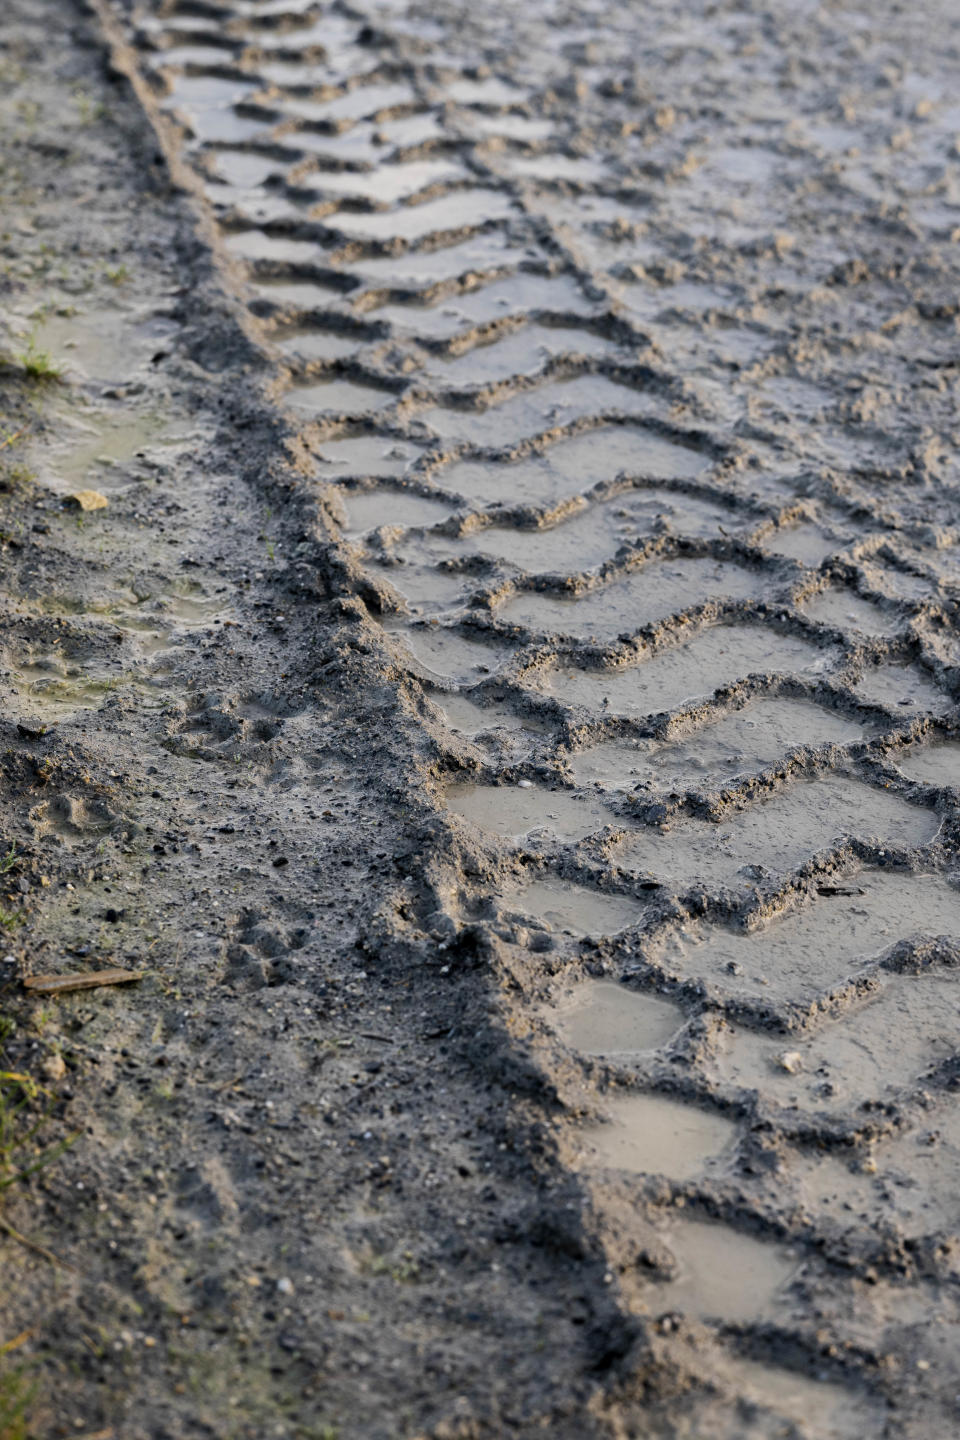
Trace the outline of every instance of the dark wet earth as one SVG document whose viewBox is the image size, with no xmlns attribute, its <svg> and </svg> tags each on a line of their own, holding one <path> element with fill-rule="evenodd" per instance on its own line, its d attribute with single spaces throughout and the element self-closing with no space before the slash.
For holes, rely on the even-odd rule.
<svg viewBox="0 0 960 1440">
<path fill-rule="evenodd" d="M 609 1395 L 609 1433 L 733 1440 L 882 1436 L 945 1440 L 960 1423 L 958 1258 L 960 962 L 960 514 L 957 407 L 960 109 L 953 80 L 960 30 L 948 7 L 660 4 L 317 4 L 292 0 L 175 0 L 114 8 L 217 222 L 217 240 L 275 365 L 275 402 L 290 420 L 343 592 L 361 596 L 433 751 L 424 779 L 438 820 L 450 926 L 474 925 L 511 957 L 516 1042 L 538 1055 L 571 1117 L 555 1159 L 583 1182 L 623 1316 L 640 1324 L 684 1400 L 626 1421 Z M 690 1374 L 710 1377 L 707 1400 L 685 1394 Z"/>
</svg>

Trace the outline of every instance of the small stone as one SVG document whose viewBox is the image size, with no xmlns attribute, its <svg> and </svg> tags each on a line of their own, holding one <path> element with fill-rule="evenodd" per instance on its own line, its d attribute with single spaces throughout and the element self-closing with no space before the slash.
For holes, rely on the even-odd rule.
<svg viewBox="0 0 960 1440">
<path fill-rule="evenodd" d="M 108 507 L 109 501 L 102 493 L 91 489 L 85 489 L 71 494 L 66 497 L 65 503 L 86 512 L 96 511 Z"/>
<path fill-rule="evenodd" d="M 526 789 L 533 788 L 533 782 L 528 779 L 521 779 L 518 783 L 518 787 Z"/>
<path fill-rule="evenodd" d="M 67 1066 L 61 1054 L 55 1053 L 49 1056 L 43 1061 L 42 1068 L 44 1075 L 50 1080 L 55 1082 L 63 1079 L 67 1073 Z"/>
<path fill-rule="evenodd" d="M 781 1068 L 788 1073 L 793 1074 L 799 1073 L 803 1067 L 803 1057 L 799 1051 L 787 1051 L 778 1056 L 778 1062 Z"/>
<path fill-rule="evenodd" d="M 293 1295 L 295 1286 L 289 1277 L 284 1276 L 278 1279 L 276 1287 L 278 1292 L 285 1295 Z"/>
</svg>

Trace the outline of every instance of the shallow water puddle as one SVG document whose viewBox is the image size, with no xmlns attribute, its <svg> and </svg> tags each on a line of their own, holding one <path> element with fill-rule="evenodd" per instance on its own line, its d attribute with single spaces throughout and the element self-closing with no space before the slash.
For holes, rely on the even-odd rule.
<svg viewBox="0 0 960 1440">
<path fill-rule="evenodd" d="M 406 83 L 362 85 L 330 101 L 319 102 L 284 96 L 277 107 L 283 114 L 311 122 L 344 122 L 371 118 L 385 110 L 414 103 L 416 96 Z"/>
<path fill-rule="evenodd" d="M 638 1174 L 662 1175 L 676 1181 L 682 1181 L 706 1174 L 716 1174 L 725 1167 L 734 1144 L 737 1126 L 722 1115 L 651 1094 L 621 1094 L 605 1097 L 606 1121 L 583 1129 L 577 1137 L 581 1143 L 578 1169 L 602 1167 Z"/>
<path fill-rule="evenodd" d="M 850 687 L 863 702 L 885 706 L 900 712 L 907 721 L 912 714 L 925 712 L 944 713 L 952 709 L 955 703 L 916 667 L 896 663 L 868 667 L 863 677 Z"/>
<path fill-rule="evenodd" d="M 846 548 L 850 539 L 832 537 L 813 524 L 802 524 L 786 529 L 780 529 L 763 539 L 764 548 L 775 554 L 794 559 L 811 568 L 817 568 L 824 559 Z"/>
<path fill-rule="evenodd" d="M 463 170 L 453 162 L 440 159 L 383 165 L 370 172 L 344 171 L 319 171 L 310 176 L 306 184 L 322 193 L 361 197 L 382 206 L 395 203 L 441 181 L 449 181 L 463 177 Z"/>
<path fill-rule="evenodd" d="M 200 440 L 199 434 L 171 424 L 168 418 L 156 413 L 119 413 L 89 409 L 59 417 L 73 433 L 67 443 L 36 452 L 36 462 L 43 475 L 59 493 L 69 493 L 95 472 L 98 488 L 109 489 L 125 482 L 130 477 L 123 472 L 125 466 L 143 454 L 147 457 L 154 446 L 168 452 L 176 447 Z"/>
<path fill-rule="evenodd" d="M 588 980 L 563 992 L 542 1014 L 544 1019 L 559 1032 L 563 1040 L 574 1050 L 592 1056 L 619 1056 L 649 1053 L 668 1043 L 683 1025 L 685 1017 L 679 1007 L 664 999 L 606 980 Z M 571 909 L 578 918 L 581 913 L 578 900 L 571 896 Z M 614 933 L 609 930 L 593 928 L 582 933 Z M 626 897 L 601 896 L 597 898 L 622 900 Z M 517 903 L 522 906 L 523 896 L 519 895 Z"/>
<path fill-rule="evenodd" d="M 494 525 L 455 540 L 439 537 L 431 542 L 444 557 L 460 554 L 478 554 L 504 562 L 528 573 L 578 574 L 614 557 L 621 547 L 633 545 L 665 524 L 687 535 L 715 533 L 724 522 L 720 508 L 679 496 L 679 504 L 650 499 L 642 493 L 591 506 L 553 525 L 534 528 Z"/>
<path fill-rule="evenodd" d="M 500 339 L 477 345 L 466 353 L 450 357 L 432 357 L 423 366 L 422 374 L 440 385 L 467 386 L 503 381 L 515 376 L 533 375 L 540 371 L 551 357 L 559 355 L 595 356 L 612 353 L 611 343 L 585 329 L 531 324 L 520 330 Z"/>
<path fill-rule="evenodd" d="M 38 319 L 31 332 L 36 349 L 47 352 L 68 371 L 79 369 L 86 377 L 101 381 L 129 382 L 133 371 L 161 346 L 163 341 L 175 328 L 174 322 L 162 315 L 136 312 L 118 304 L 117 308 L 101 309 L 81 309 L 70 315 L 47 314 Z"/>
<path fill-rule="evenodd" d="M 445 798 L 450 809 L 478 828 L 506 838 L 519 838 L 536 829 L 547 829 L 560 839 L 575 840 L 615 822 L 615 817 L 600 803 L 560 790 L 550 790 L 540 785 L 525 787 L 518 785 L 498 786 L 457 783 L 448 787 Z"/>
<path fill-rule="evenodd" d="M 257 229 L 247 229 L 224 235 L 225 248 L 236 258 L 251 261 L 263 260 L 279 265 L 300 264 L 322 261 L 325 254 L 317 242 L 267 234 Z"/>
<path fill-rule="evenodd" d="M 356 356 L 360 347 L 356 336 L 339 334 L 306 326 L 286 330 L 282 336 L 274 339 L 273 343 L 282 356 L 293 364 L 298 360 L 308 363 L 319 362 L 331 362 Z"/>
<path fill-rule="evenodd" d="M 863 599 L 851 591 L 829 589 L 801 602 L 798 608 L 811 621 L 840 630 L 846 634 L 852 631 L 871 636 L 895 636 L 899 629 L 897 620 L 872 602 Z"/>
<path fill-rule="evenodd" d="M 394 403 L 397 396 L 391 391 L 344 379 L 329 379 L 312 384 L 293 388 L 285 392 L 282 403 L 296 413 L 309 419 L 325 414 L 365 415 L 381 409 Z"/>
<path fill-rule="evenodd" d="M 423 496 L 414 491 L 382 488 L 369 491 L 349 490 L 341 488 L 337 493 L 346 513 L 344 532 L 348 536 L 364 534 L 381 527 L 429 526 L 445 519 L 451 512 L 450 505 L 438 500 Z"/>
<path fill-rule="evenodd" d="M 929 973 L 919 976 L 902 975 L 884 976 L 881 990 L 819 1028 L 813 1036 L 769 1036 L 735 1028 L 710 1068 L 725 1082 L 754 1090 L 783 1106 L 808 1111 L 857 1113 L 864 1103 L 889 1096 L 899 1088 L 912 1085 L 923 1072 L 954 1055 L 960 1011 L 960 983 L 947 973 Z M 842 949 L 847 936 L 840 926 L 836 952 L 830 953 L 834 933 L 820 915 L 820 944 L 828 953 L 820 961 L 821 972 L 829 967 L 834 980 L 841 978 L 840 964 L 867 958 L 867 946 L 876 951 L 916 929 L 935 934 L 951 923 L 955 937 L 960 944 L 960 892 L 945 897 L 935 885 L 922 885 L 913 896 L 898 895 L 910 909 L 902 919 L 890 915 L 890 902 L 898 892 L 894 888 L 881 898 L 887 902 L 887 935 L 880 935 L 880 917 L 864 916 L 858 936 L 861 952 L 857 957 Z M 802 968 L 813 939 L 808 931 L 794 949 L 792 963 Z M 770 970 L 783 970 L 785 961 L 782 950 Z M 755 957 L 745 951 L 742 964 L 749 969 Z M 788 1071 L 783 1055 L 790 1056 Z"/>
<path fill-rule="evenodd" d="M 463 496 L 473 504 L 525 504 L 545 508 L 589 490 L 600 481 L 611 480 L 622 472 L 665 479 L 693 478 L 709 466 L 710 458 L 693 449 L 667 440 L 652 431 L 635 426 L 602 426 L 588 433 L 556 442 L 539 455 L 510 463 L 458 462 L 432 477 L 443 488 Z M 678 495 L 663 493 L 660 498 L 665 511 L 682 503 Z M 633 497 L 620 496 L 619 503 L 627 509 L 638 503 Z M 491 429 L 491 444 L 510 443 L 508 435 L 499 441 Z M 531 405 L 535 392 L 517 398 Z M 539 428 L 544 429 L 557 422 L 548 416 Z M 483 419 L 472 415 L 466 419 Z M 498 412 L 483 412 L 488 416 Z"/>
<path fill-rule="evenodd" d="M 894 847 L 911 848 L 927 843 L 938 831 L 941 820 L 932 810 L 910 804 L 897 795 L 842 776 L 829 774 L 820 778 L 795 782 L 773 797 L 753 804 L 719 824 L 687 818 L 660 834 L 649 827 L 630 830 L 620 842 L 622 858 L 633 871 L 648 871 L 673 888 L 686 889 L 693 883 L 745 885 L 750 879 L 736 874 L 743 867 L 756 867 L 756 873 L 784 877 L 799 865 L 835 848 L 845 835 L 876 840 Z"/>
<path fill-rule="evenodd" d="M 433 567 L 409 562 L 389 565 L 381 565 L 370 562 L 371 574 L 386 581 L 404 600 L 411 614 L 429 616 L 453 610 L 471 583 L 470 576 L 453 571 L 440 571 Z"/>
<path fill-rule="evenodd" d="M 401 331 L 445 340 L 519 312 L 526 316 L 533 310 L 542 309 L 573 320 L 594 312 L 597 306 L 585 299 L 582 291 L 571 278 L 564 276 L 543 276 L 524 272 L 488 283 L 483 287 L 445 300 L 432 307 L 412 303 L 386 305 L 370 312 L 374 318 L 387 321 Z M 447 372 L 443 361 L 433 362 L 440 378 Z M 577 331 L 589 337 L 591 332 Z M 566 348 L 577 349 L 575 344 Z"/>
<path fill-rule="evenodd" d="M 731 1323 L 757 1321 L 766 1315 L 776 1296 L 797 1272 L 798 1260 L 785 1246 L 763 1241 L 725 1225 L 685 1220 L 672 1227 L 664 1237 L 677 1263 L 677 1275 L 667 1282 L 645 1286 L 637 1293 L 642 1307 L 649 1313 L 679 1312 L 688 1316 Z"/>
<path fill-rule="evenodd" d="M 730 994 L 759 994 L 805 1002 L 845 979 L 900 940 L 919 934 L 944 934 L 960 942 L 960 893 L 943 876 L 888 870 L 864 870 L 843 883 L 855 893 L 818 897 L 791 913 L 775 917 L 759 928 L 748 931 L 696 924 L 663 940 L 662 957 L 670 972 L 682 978 L 708 981 Z M 792 1041 L 781 1044 L 780 1050 L 798 1048 Z"/>
<path fill-rule="evenodd" d="M 493 699 L 482 706 L 465 693 L 458 691 L 433 695 L 431 699 L 441 712 L 448 727 L 454 731 L 471 736 L 500 731 L 523 732 L 531 736 L 545 733 L 547 726 L 531 717 L 520 715 L 505 701 Z"/>
<path fill-rule="evenodd" d="M 899 770 L 909 779 L 936 786 L 960 786 L 960 744 L 948 743 L 923 747 L 919 745 L 893 758 Z"/>
<path fill-rule="evenodd" d="M 646 715 L 675 710 L 681 704 L 710 695 L 721 685 L 730 685 L 752 673 L 786 673 L 827 670 L 836 652 L 818 648 L 804 640 L 756 625 L 710 626 L 683 643 L 661 651 L 638 666 L 627 669 L 590 671 L 572 668 L 556 668 L 543 676 L 544 687 L 567 705 L 581 705 L 598 713 L 617 715 Z"/>
<path fill-rule="evenodd" d="M 655 561 L 580 597 L 563 598 L 542 592 L 516 592 L 500 607 L 499 615 L 504 621 L 537 632 L 608 640 L 632 634 L 649 623 L 661 621 L 709 601 L 757 599 L 770 593 L 770 577 L 710 558 Z"/>
<path fill-rule="evenodd" d="M 429 236 L 486 224 L 495 219 L 503 220 L 515 213 L 513 202 L 501 192 L 487 189 L 473 188 L 457 191 L 439 198 L 385 212 L 359 213 L 340 211 L 326 217 L 324 223 L 350 239 L 382 241 L 398 240 L 417 241 Z"/>
<path fill-rule="evenodd" d="M 395 621 L 387 621 L 383 628 L 407 648 L 421 668 L 429 676 L 465 683 L 475 682 L 497 670 L 506 658 L 502 648 L 469 639 L 454 629 L 438 626 L 412 626 L 408 628 Z"/>
<path fill-rule="evenodd" d="M 815 1379 L 781 1367 L 738 1357 L 725 1359 L 723 1369 L 732 1382 L 771 1409 L 802 1427 L 800 1433 L 814 1440 L 860 1440 L 877 1433 L 885 1407 L 857 1385 L 848 1387 L 823 1379 Z M 766 1430 L 757 1434 L 757 1440 L 767 1440 L 771 1433 Z"/>
<path fill-rule="evenodd" d="M 324 441 L 316 453 L 317 464 L 324 479 L 399 477 L 417 460 L 420 450 L 409 442 L 374 435 L 348 437 Z"/>
<path fill-rule="evenodd" d="M 549 929 L 569 932 L 576 935 L 614 935 L 636 923 L 645 914 L 645 906 L 633 897 L 601 892 L 548 875 L 532 881 L 513 891 L 504 891 L 504 906 L 538 921 Z"/>
<path fill-rule="evenodd" d="M 586 375 L 574 379 L 554 382 L 516 395 L 479 412 L 440 407 L 425 410 L 419 418 L 441 438 L 499 448 L 514 445 L 520 441 L 571 423 L 578 419 L 603 415 L 608 412 L 623 412 L 644 415 L 656 414 L 663 408 L 658 396 L 643 393 L 599 375 Z"/>
<path fill-rule="evenodd" d="M 266 302 L 272 312 L 292 313 L 323 311 L 342 297 L 342 290 L 333 284 L 326 286 L 318 281 L 293 281 L 265 279 L 250 283 L 250 288 L 260 300 Z M 352 346 L 356 349 L 356 341 L 351 339 Z"/>
<path fill-rule="evenodd" d="M 433 287 L 443 281 L 469 274 L 471 277 L 521 263 L 528 258 L 528 251 L 510 243 L 502 231 L 491 231 L 472 235 L 457 243 L 440 248 L 364 259 L 350 263 L 349 274 L 374 289 Z"/>
<path fill-rule="evenodd" d="M 867 732 L 865 726 L 808 701 L 762 698 L 733 713 L 708 722 L 689 737 L 670 742 L 647 740 L 606 742 L 570 757 L 571 770 L 578 785 L 593 783 L 606 788 L 632 789 L 639 785 L 682 788 L 724 784 L 737 776 L 762 771 L 803 746 L 845 745 L 864 738 Z"/>
</svg>

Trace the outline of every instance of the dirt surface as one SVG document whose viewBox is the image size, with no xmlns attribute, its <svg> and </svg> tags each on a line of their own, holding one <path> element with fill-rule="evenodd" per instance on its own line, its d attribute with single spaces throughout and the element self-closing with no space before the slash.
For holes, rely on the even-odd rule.
<svg viewBox="0 0 960 1440">
<path fill-rule="evenodd" d="M 957 353 L 960 115 L 950 83 L 960 46 L 947 6 L 536 6 L 178 0 L 9 0 L 0 17 L 2 715 L 0 1436 L 161 1437 L 670 1437 L 674 1440 L 946 1440 L 958 1425 L 959 911 Z M 113 968 L 144 973 L 133 984 L 46 996 L 23 982 Z"/>
</svg>

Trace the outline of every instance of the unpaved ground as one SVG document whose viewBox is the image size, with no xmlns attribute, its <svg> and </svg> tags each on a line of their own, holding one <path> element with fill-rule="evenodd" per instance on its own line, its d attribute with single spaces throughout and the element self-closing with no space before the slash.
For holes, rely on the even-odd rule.
<svg viewBox="0 0 960 1440">
<path fill-rule="evenodd" d="M 3 1248 L 7 1393 L 34 1376 L 31 1434 L 392 1436 L 942 1437 L 956 1432 L 956 1025 L 960 891 L 956 887 L 956 232 L 959 117 L 948 82 L 958 43 L 946 9 L 562 7 L 174 3 L 75 11 L 63 0 L 15 1 L 3 15 L 4 346 L 4 811 L 9 1069 L 39 1076 L 57 1100 L 37 1144 L 74 1143 L 4 1197 L 5 1222 L 62 1263 L 8 1235 Z M 42 1003 L 23 997 L 22 977 L 104 963 L 147 970 L 138 986 Z M 96 488 L 109 506 L 79 517 L 63 496 Z"/>
</svg>

